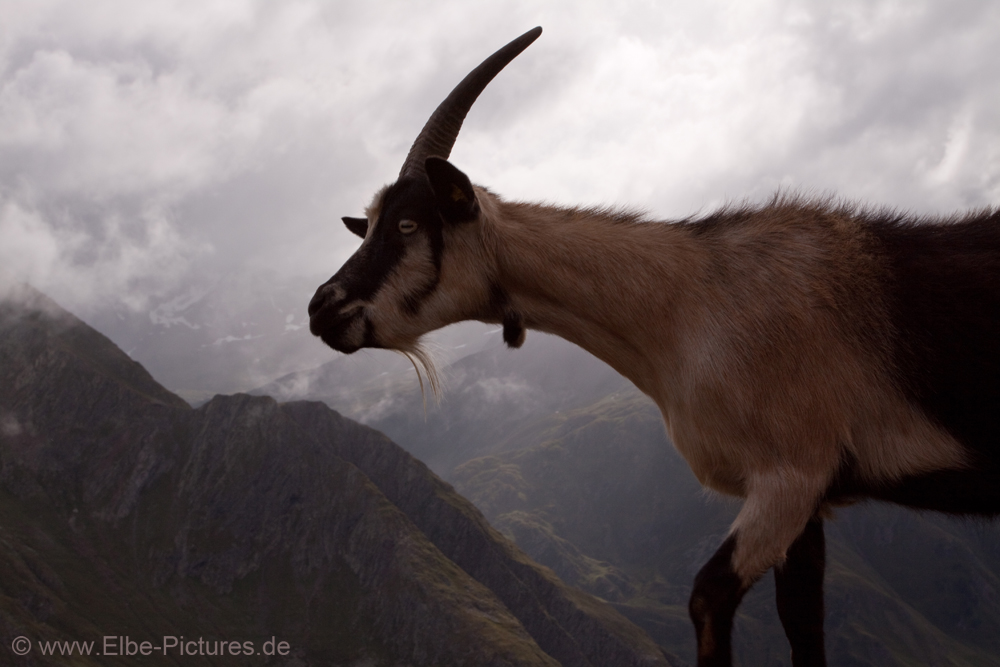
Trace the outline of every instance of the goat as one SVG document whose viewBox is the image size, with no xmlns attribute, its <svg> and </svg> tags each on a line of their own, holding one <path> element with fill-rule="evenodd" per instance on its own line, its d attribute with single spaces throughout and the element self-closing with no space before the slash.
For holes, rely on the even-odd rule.
<svg viewBox="0 0 1000 667">
<path fill-rule="evenodd" d="M 731 621 L 744 594 L 770 567 L 775 569 L 777 608 L 797 667 L 825 664 L 823 625 L 824 521 L 833 507 L 871 498 L 957 514 L 996 515 L 1000 504 L 1000 366 L 1000 213 L 989 209 L 944 219 L 916 218 L 890 211 L 781 195 L 762 205 L 729 206 L 707 216 L 662 223 L 615 210 L 568 208 L 508 201 L 471 181 L 447 160 L 467 112 L 488 82 L 542 33 L 537 27 L 503 47 L 464 78 L 429 119 L 407 155 L 397 181 L 376 193 L 363 218 L 343 218 L 348 228 L 364 240 L 357 252 L 318 290 L 309 305 L 310 331 L 331 347 L 347 354 L 367 346 L 418 354 L 421 335 L 462 319 L 502 324 L 505 343 L 519 348 L 528 327 L 562 336 L 607 362 L 657 403 L 672 441 L 704 487 L 745 500 L 723 544 L 696 576 L 688 608 L 696 630 L 698 665 L 731 665 Z"/>
</svg>

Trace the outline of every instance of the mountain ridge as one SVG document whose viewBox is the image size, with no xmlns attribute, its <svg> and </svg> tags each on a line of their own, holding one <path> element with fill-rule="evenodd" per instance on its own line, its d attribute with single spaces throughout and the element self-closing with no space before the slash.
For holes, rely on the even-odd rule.
<svg viewBox="0 0 1000 667">
<path fill-rule="evenodd" d="M 218 396 L 196 410 L 162 388 L 110 342 L 27 287 L 0 303 L 0 555 L 6 570 L 19 574 L 0 583 L 0 637 L 7 652 L 14 638 L 81 641 L 107 635 L 146 637 L 204 634 L 257 641 L 275 635 L 291 644 L 293 664 L 527 665 L 670 664 L 647 635 L 604 603 L 569 588 L 490 528 L 476 509 L 382 434 L 349 421 L 319 403 L 278 404 L 272 398 L 244 395 Z M 9 658 L 19 665 L 61 664 L 36 652 Z M 128 664 L 127 660 L 108 657 L 100 664 Z M 498 575 L 503 587 L 494 592 L 488 585 Z M 439 511 L 451 509 L 446 522 L 436 518 Z M 360 466 L 339 455 L 354 455 Z M 78 664 L 97 664 L 80 656 Z"/>
</svg>

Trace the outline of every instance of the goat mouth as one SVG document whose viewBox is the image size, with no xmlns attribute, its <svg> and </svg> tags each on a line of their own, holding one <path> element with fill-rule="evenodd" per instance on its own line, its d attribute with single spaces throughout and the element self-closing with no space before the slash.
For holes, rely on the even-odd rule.
<svg viewBox="0 0 1000 667">
<path fill-rule="evenodd" d="M 351 354 L 361 349 L 361 345 L 347 343 L 340 339 L 334 338 L 326 334 L 323 334 L 319 336 L 323 342 L 336 351 L 346 354 Z"/>
<path fill-rule="evenodd" d="M 322 308 L 310 317 L 309 329 L 312 334 L 318 337 L 327 345 L 337 351 L 347 354 L 352 353 L 364 347 L 378 347 L 374 340 L 371 321 L 364 315 L 363 309 L 354 310 L 346 315 L 332 312 L 330 308 Z"/>
</svg>

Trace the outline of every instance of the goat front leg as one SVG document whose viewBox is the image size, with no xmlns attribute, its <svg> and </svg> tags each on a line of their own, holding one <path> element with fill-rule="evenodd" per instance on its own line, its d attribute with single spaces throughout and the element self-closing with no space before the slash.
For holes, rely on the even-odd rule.
<svg viewBox="0 0 1000 667">
<path fill-rule="evenodd" d="M 732 624 L 736 609 L 753 582 L 745 583 L 733 568 L 733 559 L 737 536 L 732 533 L 697 574 L 689 604 L 689 613 L 695 626 L 697 641 L 698 667 L 729 667 L 731 663 L 731 636 Z"/>
<path fill-rule="evenodd" d="M 825 564 L 825 540 L 822 519 L 815 515 L 807 524 L 805 529 L 788 550 L 785 563 L 775 568 L 776 598 L 778 613 L 790 643 L 793 667 L 826 667 L 823 623 L 824 619 L 823 584 Z"/>
<path fill-rule="evenodd" d="M 826 481 L 791 470 L 781 470 L 755 476 L 749 481 L 747 499 L 728 536 L 719 549 L 697 575 L 689 604 L 689 611 L 696 630 L 699 667 L 730 667 L 732 663 L 731 652 L 731 629 L 736 610 L 745 593 L 771 567 L 784 564 L 786 555 L 816 512 Z M 794 568 L 785 583 L 793 584 L 801 578 Z M 816 545 L 811 532 L 803 548 Z M 802 639 L 804 647 L 809 641 Z"/>
</svg>

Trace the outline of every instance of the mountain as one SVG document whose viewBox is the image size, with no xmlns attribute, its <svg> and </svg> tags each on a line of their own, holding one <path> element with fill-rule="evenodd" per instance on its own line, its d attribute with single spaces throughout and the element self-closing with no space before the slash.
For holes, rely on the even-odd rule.
<svg viewBox="0 0 1000 667">
<path fill-rule="evenodd" d="M 536 561 L 553 569 L 563 580 L 614 603 L 617 610 L 644 628 L 657 642 L 685 660 L 693 662 L 693 632 L 685 610 L 694 575 L 722 541 L 739 505 L 705 494 L 666 437 L 658 410 L 636 391 L 604 399 L 588 407 L 552 417 L 539 431 L 536 446 L 474 459 L 456 468 L 450 476 L 457 490 L 475 503 L 497 529 L 511 537 Z M 918 513 L 895 506 L 874 503 L 836 510 L 835 518 L 827 523 L 828 568 L 826 578 L 828 653 L 831 666 L 942 665 L 1000 665 L 1000 531 L 994 523 L 958 520 L 932 513 Z M 742 665 L 788 665 L 788 648 L 775 612 L 773 579 L 769 576 L 757 584 L 740 607 L 733 642 Z"/>
<path fill-rule="evenodd" d="M 738 510 L 738 503 L 705 493 L 669 441 L 658 410 L 651 401 L 601 363 L 567 342 L 530 332 L 523 350 L 509 351 L 494 346 L 471 354 L 441 369 L 446 384 L 441 404 L 424 407 L 411 369 L 364 378 L 362 358 L 352 370 L 349 395 L 323 389 L 337 386 L 344 360 L 279 380 L 270 387 L 289 398 L 308 396 L 325 401 L 383 431 L 424 460 L 481 510 L 491 524 L 538 562 L 552 569 L 562 580 L 607 601 L 683 662 L 694 663 L 694 637 L 686 606 L 694 575 L 720 544 Z M 1000 530 L 994 522 L 969 521 L 873 503 L 838 510 L 827 526 L 828 565 L 826 579 L 828 651 L 831 667 L 914 665 L 1000 665 Z M 736 619 L 734 642 L 737 665 L 789 665 L 788 646 L 774 608 L 773 578 L 768 574 L 747 596 Z"/>
<path fill-rule="evenodd" d="M 446 389 L 436 404 L 428 391 L 422 392 L 412 366 L 404 357 L 383 351 L 341 356 L 315 369 L 288 374 L 249 393 L 291 400 L 304 398 L 321 401 L 348 416 L 384 432 L 439 474 L 446 474 L 465 460 L 496 451 L 515 449 L 536 443 L 536 422 L 570 409 L 586 406 L 608 394 L 630 390 L 631 384 L 602 362 L 580 348 L 553 336 L 532 332 L 521 349 L 512 350 L 503 345 L 499 329 L 481 334 L 479 342 L 448 350 L 455 360 L 442 365 L 441 373 Z"/>
<path fill-rule="evenodd" d="M 283 278 L 265 271 L 250 273 L 242 271 L 201 279 L 182 290 L 150 297 L 143 303 L 94 306 L 85 311 L 83 319 L 110 338 L 164 384 L 190 402 L 203 403 L 217 393 L 233 393 L 251 388 L 275 376 L 316 366 L 330 356 L 308 333 L 306 305 L 320 278 Z"/>
<path fill-rule="evenodd" d="M 134 664 L 135 657 L 108 654 L 108 645 L 120 654 L 146 640 L 170 664 L 232 664 L 233 657 L 213 657 L 218 651 L 287 651 L 263 664 L 312 665 L 669 665 L 669 661 L 647 635 L 609 605 L 565 584 L 489 526 L 477 509 L 385 436 L 314 402 L 280 404 L 268 397 L 218 396 L 196 410 L 165 389 L 110 341 L 32 289 L 19 286 L 0 300 L 0 565 L 0 637 L 5 665 Z M 16 637 L 28 638 L 34 650 L 20 657 L 11 651 Z M 179 641 L 201 655 L 179 655 Z"/>
</svg>

